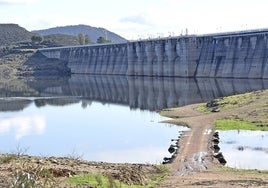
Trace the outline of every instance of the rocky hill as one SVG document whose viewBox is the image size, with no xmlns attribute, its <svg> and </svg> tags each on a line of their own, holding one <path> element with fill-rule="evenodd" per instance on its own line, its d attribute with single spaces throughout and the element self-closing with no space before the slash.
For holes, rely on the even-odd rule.
<svg viewBox="0 0 268 188">
<path fill-rule="evenodd" d="M 0 24 L 0 46 L 7 45 L 11 45 L 9 44 L 21 42 L 30 41 L 33 34 L 25 29 L 16 24 Z"/>
<path fill-rule="evenodd" d="M 74 25 L 70 26 L 67 26 L 51 28 L 50 29 L 38 30 L 33 31 L 31 32 L 36 33 L 45 36 L 45 35 L 60 34 L 70 35 L 77 36 L 81 33 L 85 35 L 88 35 L 90 40 L 95 43 L 96 43 L 98 38 L 101 37 L 103 37 L 112 41 L 112 43 L 124 42 L 128 41 L 127 40 L 120 36 L 114 33 L 103 28 L 98 28 L 86 25 Z"/>
</svg>

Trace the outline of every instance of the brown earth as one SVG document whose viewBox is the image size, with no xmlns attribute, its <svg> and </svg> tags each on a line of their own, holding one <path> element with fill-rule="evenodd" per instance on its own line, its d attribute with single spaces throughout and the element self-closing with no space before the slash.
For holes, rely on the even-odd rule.
<svg viewBox="0 0 268 188">
<path fill-rule="evenodd" d="M 73 187 L 67 182 L 67 178 L 75 175 L 96 174 L 101 174 L 108 177 L 111 177 L 129 185 L 143 185 L 147 184 L 149 179 L 154 178 L 158 178 L 157 175 L 162 176 L 165 169 L 159 166 L 154 165 L 138 164 L 104 163 L 106 162 L 93 162 L 82 160 L 73 156 L 67 157 L 44 157 L 30 156 L 22 154 L 19 155 L 15 154 L 0 154 L 0 187 L 20 187 L 21 184 L 33 180 L 36 186 L 31 187 Z M 81 187 L 92 187 L 87 184 Z"/>
</svg>

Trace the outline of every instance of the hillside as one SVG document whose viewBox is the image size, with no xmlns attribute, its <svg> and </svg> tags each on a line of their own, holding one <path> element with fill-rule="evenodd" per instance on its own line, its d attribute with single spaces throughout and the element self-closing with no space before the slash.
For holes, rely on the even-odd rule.
<svg viewBox="0 0 268 188">
<path fill-rule="evenodd" d="M 56 46 L 68 46 L 79 45 L 79 42 L 77 37 L 76 36 L 61 34 L 53 34 L 49 35 L 45 35 L 44 37 L 44 41 L 41 43 L 47 46 L 51 46 L 49 47 Z"/>
<path fill-rule="evenodd" d="M 33 35 L 32 33 L 23 28 L 16 24 L 0 24 L 0 46 L 7 45 L 14 43 L 16 43 L 26 41 L 30 41 L 30 40 Z"/>
<path fill-rule="evenodd" d="M 105 38 L 109 39 L 114 43 L 122 42 L 126 42 L 126 39 L 114 33 L 103 28 L 98 28 L 85 25 L 74 25 L 72 26 L 68 26 L 58 27 L 42 30 L 36 30 L 31 32 L 36 33 L 37 33 L 44 36 L 47 35 L 58 34 L 62 34 L 69 35 L 78 36 L 79 33 L 82 33 L 89 36 L 90 40 L 96 43 L 97 39 L 101 36 Z"/>
</svg>

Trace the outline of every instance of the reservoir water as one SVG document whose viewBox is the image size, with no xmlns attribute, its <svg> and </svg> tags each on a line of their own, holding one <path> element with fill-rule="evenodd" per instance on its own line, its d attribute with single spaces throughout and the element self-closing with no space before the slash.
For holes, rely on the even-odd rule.
<svg viewBox="0 0 268 188">
<path fill-rule="evenodd" d="M 79 155 L 84 159 L 95 161 L 143 163 L 161 163 L 164 157 L 169 157 L 168 149 L 172 139 L 177 138 L 180 132 L 187 128 L 158 122 L 167 119 L 158 115 L 157 111 L 165 108 L 185 105 L 200 102 L 205 102 L 217 98 L 230 95 L 268 88 L 268 80 L 228 79 L 212 79 L 168 78 L 109 76 L 72 75 L 72 78 L 51 78 L 15 80 L 0 85 L 0 152 L 15 153 L 22 150 L 31 155 L 52 156 L 60 156 Z M 228 148 L 222 147 L 222 153 L 227 152 Z M 268 152 L 263 154 L 267 157 Z M 229 138 L 227 140 L 234 140 Z"/>
<path fill-rule="evenodd" d="M 227 166 L 235 168 L 244 169 L 249 169 L 268 170 L 268 163 L 265 162 L 268 160 L 268 131 L 258 131 L 236 130 L 231 130 L 229 131 L 219 131 L 220 135 L 220 143 L 219 145 L 227 162 Z"/>
<path fill-rule="evenodd" d="M 18 146 L 22 149 L 27 149 L 26 153 L 31 155 L 52 156 L 65 156 L 78 155 L 88 160 L 95 161 L 120 162 L 145 163 L 161 163 L 164 156 L 168 155 L 167 149 L 171 143 L 170 139 L 178 136 L 178 131 L 186 128 L 159 123 L 157 123 L 164 119 L 155 113 L 146 111 L 132 110 L 125 106 L 115 105 L 104 105 L 98 102 L 94 102 L 89 105 L 85 106 L 82 102 L 61 106 L 46 105 L 38 108 L 34 102 L 28 105 L 23 111 L 15 112 L 6 112 L 0 114 L 0 142 L 2 152 L 16 152 Z"/>
</svg>

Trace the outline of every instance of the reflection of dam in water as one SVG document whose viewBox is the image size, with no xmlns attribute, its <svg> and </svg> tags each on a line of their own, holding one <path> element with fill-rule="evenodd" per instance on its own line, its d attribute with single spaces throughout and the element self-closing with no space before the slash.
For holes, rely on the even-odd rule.
<svg viewBox="0 0 268 188">
<path fill-rule="evenodd" d="M 235 94 L 248 92 L 254 90 L 259 90 L 268 88 L 268 80 L 254 79 L 224 79 L 202 78 L 196 79 L 188 78 L 160 77 L 156 78 L 150 77 L 137 77 L 115 76 L 102 76 L 76 75 L 72 75 L 71 79 L 69 79 L 68 84 L 45 88 L 47 89 L 41 91 L 41 96 L 67 96 L 80 97 L 87 100 L 94 101 L 98 101 L 104 103 L 112 103 L 131 106 L 129 108 L 137 108 L 151 110 L 151 111 L 165 108 L 185 105 L 194 103 L 207 101 L 212 99 Z"/>
</svg>

